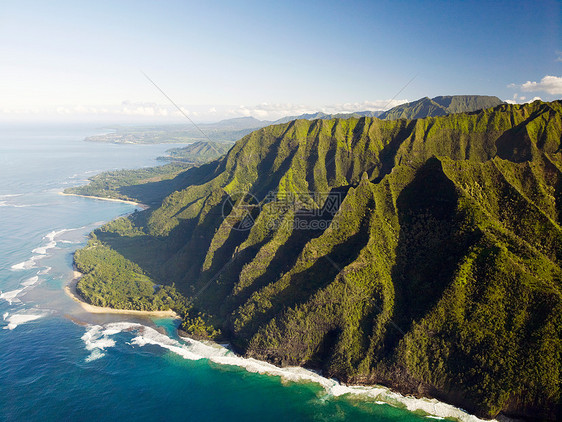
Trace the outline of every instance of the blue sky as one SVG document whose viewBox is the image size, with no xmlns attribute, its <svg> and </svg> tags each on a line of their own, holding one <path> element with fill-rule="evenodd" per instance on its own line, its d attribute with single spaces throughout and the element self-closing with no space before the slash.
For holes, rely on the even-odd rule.
<svg viewBox="0 0 562 422">
<path fill-rule="evenodd" d="M 562 97 L 562 2 L 552 1 L 521 2 L 513 1 L 322 1 L 80 1 L 0 1 L 0 120 L 38 118 L 163 121 L 181 119 L 164 97 L 141 75 L 143 70 L 198 122 L 247 115 L 265 119 L 318 110 L 331 112 L 371 109 L 428 96 L 459 94 L 496 95 L 505 100 L 528 101 L 536 96 L 548 101 Z"/>
</svg>

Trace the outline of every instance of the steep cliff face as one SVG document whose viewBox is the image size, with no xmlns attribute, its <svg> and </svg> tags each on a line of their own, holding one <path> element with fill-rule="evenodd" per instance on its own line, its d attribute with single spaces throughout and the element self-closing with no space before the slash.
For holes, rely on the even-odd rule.
<svg viewBox="0 0 562 422">
<path fill-rule="evenodd" d="M 388 121 L 374 118 L 297 121 L 260 129 L 240 140 L 222 159 L 179 175 L 174 182 L 186 186 L 165 198 L 160 207 L 109 224 L 96 232 L 97 239 L 137 265 L 155 282 L 176 285 L 208 322 L 223 331 L 242 353 L 284 365 L 308 365 L 349 382 L 387 384 L 404 392 L 437 396 L 484 416 L 493 416 L 502 410 L 512 414 L 555 418 L 560 409 L 562 234 L 560 224 L 562 173 L 562 102 L 503 105 L 481 111 L 421 119 Z"/>
</svg>

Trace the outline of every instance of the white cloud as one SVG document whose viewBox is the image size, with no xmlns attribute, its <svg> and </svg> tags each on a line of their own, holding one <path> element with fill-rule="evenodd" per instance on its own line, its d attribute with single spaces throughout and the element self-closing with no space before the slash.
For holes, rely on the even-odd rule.
<svg viewBox="0 0 562 422">
<path fill-rule="evenodd" d="M 505 100 L 506 103 L 513 104 L 520 104 L 529 103 L 533 102 L 537 100 L 542 101 L 541 97 L 536 96 L 529 100 L 526 99 L 528 98 L 517 93 L 515 93 L 512 98 L 512 99 Z"/>
<path fill-rule="evenodd" d="M 348 113 L 359 111 L 373 111 L 386 110 L 409 101 L 405 99 L 393 100 L 386 100 L 380 100 L 346 103 L 339 103 L 319 106 L 298 104 L 284 103 L 279 104 L 263 103 L 253 106 L 249 106 L 241 105 L 235 108 L 231 108 L 226 112 L 229 117 L 244 116 L 252 116 L 264 120 L 275 120 L 282 117 L 299 115 L 309 113 L 322 112 L 327 114 Z"/>
<path fill-rule="evenodd" d="M 372 111 L 379 111 L 388 109 L 404 103 L 409 101 L 407 100 L 385 100 L 367 101 L 351 103 L 338 104 L 325 107 L 321 111 L 332 114 L 342 112 L 349 113 L 357 111 L 363 111 L 367 110 Z"/>
<path fill-rule="evenodd" d="M 551 95 L 558 95 L 562 94 L 562 77 L 553 76 L 547 75 L 542 78 L 540 82 L 536 82 L 528 81 L 522 84 L 520 87 L 521 90 L 527 92 L 545 92 Z M 519 86 L 511 84 L 507 87 L 517 87 Z"/>
<path fill-rule="evenodd" d="M 513 96 L 512 101 L 513 99 L 513 103 L 524 103 L 524 102 L 526 99 L 526 97 L 521 95 L 517 93 L 516 92 Z"/>
<path fill-rule="evenodd" d="M 0 109 L 0 120 L 15 118 L 21 119 L 30 118 L 38 118 L 66 120 L 76 119 L 106 121 L 159 122 L 163 123 L 185 121 L 185 116 L 176 108 L 172 105 L 140 102 L 124 101 L 120 104 L 111 106 L 63 105 L 38 108 L 6 108 Z M 379 100 L 321 105 L 310 105 L 286 103 L 263 103 L 251 106 L 241 105 L 237 106 L 217 105 L 190 105 L 189 108 L 180 105 L 181 111 L 198 122 L 209 122 L 229 118 L 251 116 L 261 120 L 268 120 L 272 121 L 287 116 L 294 116 L 307 113 L 323 112 L 328 114 L 345 113 L 369 110 L 374 111 L 388 109 L 408 101 L 403 99 L 401 100 Z"/>
<path fill-rule="evenodd" d="M 9 118 L 25 119 L 26 117 L 36 119 L 57 119 L 70 120 L 74 119 L 99 120 L 134 120 L 151 119 L 151 121 L 163 119 L 174 119 L 179 120 L 181 115 L 178 110 L 173 107 L 164 106 L 152 103 L 134 103 L 129 101 L 125 101 L 118 105 L 108 106 L 64 105 L 48 107 L 20 108 L 4 108 L 0 110 L 0 120 L 11 119 Z"/>
</svg>

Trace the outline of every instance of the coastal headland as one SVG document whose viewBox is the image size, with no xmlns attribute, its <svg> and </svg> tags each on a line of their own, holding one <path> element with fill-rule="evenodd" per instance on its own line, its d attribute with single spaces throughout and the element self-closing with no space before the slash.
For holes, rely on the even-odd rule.
<svg viewBox="0 0 562 422">
<path fill-rule="evenodd" d="M 74 300 L 79 303 L 82 308 L 87 312 L 99 314 L 102 313 L 117 314 L 121 314 L 162 318 L 177 318 L 178 316 L 173 310 L 161 311 L 149 311 L 133 310 L 117 309 L 106 307 L 95 306 L 85 302 L 78 293 L 76 287 L 77 283 L 82 276 L 82 272 L 74 271 L 74 277 L 72 281 L 64 287 L 65 293 Z"/>
</svg>

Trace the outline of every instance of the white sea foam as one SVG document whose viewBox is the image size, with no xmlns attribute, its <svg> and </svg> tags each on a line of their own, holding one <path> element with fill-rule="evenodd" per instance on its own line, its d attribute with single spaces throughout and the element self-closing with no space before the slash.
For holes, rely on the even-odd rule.
<svg viewBox="0 0 562 422">
<path fill-rule="evenodd" d="M 85 362 L 90 362 L 101 358 L 105 356 L 105 353 L 101 352 L 100 349 L 93 349 L 89 356 L 85 358 Z"/>
<path fill-rule="evenodd" d="M 56 230 L 52 231 L 46 235 L 45 234 L 44 239 L 48 240 L 52 242 L 58 236 L 66 232 L 71 231 L 76 229 L 62 229 L 60 230 Z"/>
<path fill-rule="evenodd" d="M 39 281 L 39 276 L 36 275 L 27 279 L 23 282 L 21 284 L 22 286 L 29 287 L 35 284 Z"/>
<path fill-rule="evenodd" d="M 53 240 L 46 245 L 42 246 L 41 246 L 32 250 L 32 253 L 43 255 L 46 255 L 48 250 L 56 247 L 57 242 Z"/>
<path fill-rule="evenodd" d="M 11 201 L 5 199 L 21 196 L 23 195 L 0 195 L 0 207 L 24 208 L 29 207 L 35 207 L 47 205 L 48 204 L 20 204 L 12 202 Z"/>
<path fill-rule="evenodd" d="M 5 201 L 0 201 L 0 207 L 4 207 L 21 208 L 31 207 L 42 206 L 46 204 L 18 204 L 8 203 Z"/>
<path fill-rule="evenodd" d="M 83 227 L 75 229 L 70 229 L 54 230 L 45 235 L 42 239 L 47 241 L 47 244 L 38 247 L 33 249 L 32 253 L 36 255 L 25 261 L 12 265 L 11 268 L 13 271 L 26 270 L 36 268 L 36 261 L 43 258 L 47 255 L 49 250 L 55 248 L 57 244 L 56 238 L 62 234 L 74 230 L 80 229 Z M 46 268 L 50 270 L 50 266 Z"/>
<path fill-rule="evenodd" d="M 9 312 L 5 312 L 3 315 L 3 320 L 6 320 L 7 316 L 8 318 Z"/>
<path fill-rule="evenodd" d="M 43 204 L 17 204 L 8 202 L 8 201 L 3 200 L 1 201 L 0 202 L 0 207 L 4 207 L 21 208 L 36 206 L 40 206 Z"/>
<path fill-rule="evenodd" d="M 95 325 L 89 327 L 88 331 L 81 337 L 85 344 L 86 349 L 92 353 L 85 359 L 88 362 L 101 358 L 106 354 L 101 352 L 107 348 L 115 346 L 115 340 L 108 338 L 108 335 L 116 334 L 122 330 L 103 329 L 103 326 Z"/>
<path fill-rule="evenodd" d="M 269 363 L 250 358 L 244 358 L 237 355 L 223 346 L 212 343 L 208 344 L 190 339 L 185 339 L 181 342 L 170 338 L 152 328 L 134 323 L 112 323 L 104 326 L 92 326 L 82 338 L 86 345 L 87 350 L 102 350 L 106 347 L 113 347 L 115 343 L 109 336 L 125 331 L 133 331 L 137 335 L 129 342 L 133 346 L 157 345 L 189 360 L 207 359 L 218 364 L 241 367 L 250 372 L 278 376 L 284 381 L 305 382 L 311 382 L 321 385 L 326 391 L 327 397 L 333 396 L 354 395 L 366 397 L 375 402 L 388 404 L 398 407 L 405 408 L 409 411 L 423 412 L 429 415 L 440 418 L 453 418 L 461 421 L 474 422 L 482 420 L 453 406 L 434 399 L 420 399 L 413 397 L 401 395 L 381 386 L 350 386 L 344 385 L 333 379 L 328 379 L 313 371 L 299 367 L 280 368 Z M 96 353 L 96 359 L 103 356 Z M 93 352 L 89 358 L 94 359 Z"/>
<path fill-rule="evenodd" d="M 8 322 L 8 325 L 3 328 L 6 329 L 13 330 L 19 325 L 38 319 L 44 316 L 46 314 L 13 314 L 8 316 L 4 314 L 5 318 Z"/>
<path fill-rule="evenodd" d="M 10 305 L 15 302 L 20 302 L 20 301 L 17 297 L 24 289 L 18 289 L 7 292 L 6 292 L 0 294 L 0 299 L 3 299 L 7 301 Z"/>
<path fill-rule="evenodd" d="M 47 267 L 43 267 L 45 268 L 37 272 L 37 275 L 43 275 L 47 274 L 51 271 L 52 267 L 48 266 L 45 266 Z"/>
<path fill-rule="evenodd" d="M 51 268 L 47 266 L 45 269 L 37 272 L 37 275 L 30 277 L 26 279 L 19 284 L 23 287 L 20 289 L 16 289 L 8 292 L 0 293 L 0 299 L 3 299 L 9 302 L 10 306 L 14 302 L 21 302 L 17 297 L 21 294 L 20 293 L 30 288 L 39 282 L 39 275 L 47 273 Z M 16 266 L 12 266 L 12 269 L 26 269 L 31 267 L 22 262 L 21 267 Z"/>
<path fill-rule="evenodd" d="M 31 269 L 32 268 L 36 268 L 36 260 L 44 256 L 34 256 L 29 259 L 20 263 L 12 265 L 11 268 L 14 271 Z"/>
</svg>

